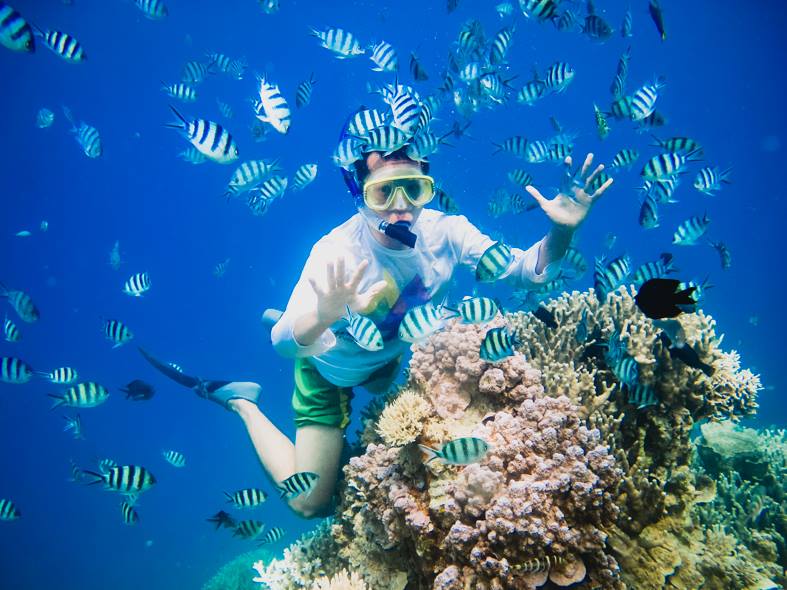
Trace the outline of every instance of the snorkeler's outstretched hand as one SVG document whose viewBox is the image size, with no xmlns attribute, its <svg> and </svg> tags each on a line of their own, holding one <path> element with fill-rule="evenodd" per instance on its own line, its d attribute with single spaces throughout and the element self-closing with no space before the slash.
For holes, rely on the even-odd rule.
<svg viewBox="0 0 787 590">
<path fill-rule="evenodd" d="M 387 282 L 380 280 L 361 294 L 358 290 L 359 286 L 369 262 L 365 260 L 361 262 L 348 280 L 346 275 L 344 258 L 339 258 L 335 263 L 331 262 L 327 264 L 327 279 L 325 289 L 321 288 L 313 279 L 309 279 L 312 286 L 317 296 L 317 315 L 320 323 L 331 324 L 345 315 L 347 305 L 354 312 L 366 310 L 381 291 L 385 288 Z"/>
<path fill-rule="evenodd" d="M 571 173 L 572 160 L 570 156 L 565 159 L 566 173 L 566 181 L 558 194 L 552 199 L 545 198 L 535 187 L 530 185 L 526 187 L 527 192 L 536 200 L 541 208 L 551 221 L 557 225 L 572 229 L 578 227 L 584 220 L 595 203 L 614 182 L 611 177 L 594 190 L 594 182 L 604 168 L 604 164 L 599 164 L 593 171 L 589 173 L 593 160 L 593 154 L 589 152 L 580 170 L 576 173 Z"/>
</svg>

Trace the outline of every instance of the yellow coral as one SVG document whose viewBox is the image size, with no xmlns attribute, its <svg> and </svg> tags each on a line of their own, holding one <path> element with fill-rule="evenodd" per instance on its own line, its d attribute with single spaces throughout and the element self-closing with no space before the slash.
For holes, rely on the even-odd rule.
<svg viewBox="0 0 787 590">
<path fill-rule="evenodd" d="M 330 578 L 324 577 L 317 579 L 311 587 L 311 590 L 369 590 L 363 579 L 355 572 L 348 575 L 347 570 L 342 570 Z"/>
<path fill-rule="evenodd" d="M 377 432 L 388 446 L 402 446 L 415 441 L 422 432 L 426 421 L 433 413 L 431 406 L 419 393 L 411 389 L 404 389 L 393 401 L 386 406 L 381 415 L 377 425 Z"/>
</svg>

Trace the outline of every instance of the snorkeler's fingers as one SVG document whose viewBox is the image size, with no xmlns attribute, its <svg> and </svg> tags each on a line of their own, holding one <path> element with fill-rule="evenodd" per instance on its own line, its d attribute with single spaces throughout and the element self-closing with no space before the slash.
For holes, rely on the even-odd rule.
<svg viewBox="0 0 787 590">
<path fill-rule="evenodd" d="M 572 157 L 569 154 L 564 160 L 565 169 L 568 176 L 569 175 L 570 177 L 570 169 L 573 163 Z"/>
<path fill-rule="evenodd" d="M 335 267 L 333 262 L 328 262 L 327 267 L 327 290 L 331 291 L 335 289 L 336 282 L 336 278 Z"/>
<path fill-rule="evenodd" d="M 548 199 L 545 198 L 535 187 L 531 185 L 526 185 L 525 189 L 539 204 L 539 205 L 543 207 L 545 203 L 548 203 Z"/>
<path fill-rule="evenodd" d="M 586 180 L 586 186 L 590 185 L 600 172 L 604 170 L 605 167 L 604 164 L 599 164 Z"/>
<path fill-rule="evenodd" d="M 336 268 L 336 284 L 337 288 L 345 286 L 346 275 L 345 268 L 345 261 L 344 257 L 340 257 L 337 261 Z"/>
<path fill-rule="evenodd" d="M 364 259 L 357 267 L 347 286 L 351 291 L 355 292 L 358 286 L 369 263 L 368 259 Z"/>
<path fill-rule="evenodd" d="M 584 178 L 593 161 L 594 155 L 593 153 L 588 153 L 581 169 L 580 176 L 582 178 Z"/>
<path fill-rule="evenodd" d="M 385 280 L 381 280 L 369 287 L 363 294 L 359 296 L 361 301 L 361 308 L 367 308 L 372 301 L 386 288 L 387 284 Z"/>
<path fill-rule="evenodd" d="M 320 289 L 316 282 L 311 278 L 308 279 L 316 295 L 320 298 L 324 296 L 324 292 Z"/>
<path fill-rule="evenodd" d="M 590 198 L 594 201 L 602 196 L 605 191 L 613 184 L 614 180 L 613 178 L 609 178 L 601 187 L 592 194 Z"/>
</svg>

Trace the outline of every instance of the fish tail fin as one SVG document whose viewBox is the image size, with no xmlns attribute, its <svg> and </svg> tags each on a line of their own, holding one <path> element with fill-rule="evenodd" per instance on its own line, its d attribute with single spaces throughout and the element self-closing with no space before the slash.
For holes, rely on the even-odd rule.
<svg viewBox="0 0 787 590">
<path fill-rule="evenodd" d="M 169 107 L 179 120 L 179 123 L 169 123 L 165 124 L 165 127 L 177 129 L 187 129 L 187 121 L 182 115 L 173 105 L 169 104 Z"/>
<path fill-rule="evenodd" d="M 49 372 L 41 371 L 33 371 L 33 375 L 37 377 L 49 380 L 50 374 Z"/>
<path fill-rule="evenodd" d="M 68 106 L 63 105 L 62 108 L 63 113 L 66 118 L 72 126 L 72 131 L 76 131 L 77 127 L 75 119 L 71 110 Z"/>
<path fill-rule="evenodd" d="M 721 171 L 719 177 L 720 183 L 731 184 L 732 182 L 730 178 L 732 171 L 732 167 L 728 167 Z"/>
<path fill-rule="evenodd" d="M 50 397 L 54 399 L 53 405 L 50 408 L 50 410 L 53 410 L 58 407 L 65 404 L 65 399 L 62 397 L 56 394 L 46 394 Z"/>
<path fill-rule="evenodd" d="M 285 499 L 288 494 L 287 490 L 284 486 L 277 483 L 275 487 L 279 493 L 279 498 L 281 499 Z"/>
<path fill-rule="evenodd" d="M 502 144 L 498 144 L 493 142 L 493 144 L 497 149 L 491 153 L 493 155 L 498 153 L 504 150 Z"/>
<path fill-rule="evenodd" d="M 225 491 L 223 492 L 227 499 L 227 503 L 231 503 L 234 504 L 234 500 L 232 496 L 232 495 Z"/>
<path fill-rule="evenodd" d="M 703 159 L 702 152 L 703 151 L 701 147 L 696 147 L 685 155 L 686 161 L 700 161 Z"/>
<path fill-rule="evenodd" d="M 440 457 L 439 451 L 427 446 L 419 444 L 418 446 L 422 452 L 424 452 L 428 457 L 425 463 L 428 463 L 435 459 Z"/>
<path fill-rule="evenodd" d="M 87 470 L 80 470 L 81 475 L 87 476 L 93 478 L 93 481 L 87 482 L 86 485 L 94 485 L 105 481 L 105 476 L 99 473 L 93 471 Z"/>
</svg>

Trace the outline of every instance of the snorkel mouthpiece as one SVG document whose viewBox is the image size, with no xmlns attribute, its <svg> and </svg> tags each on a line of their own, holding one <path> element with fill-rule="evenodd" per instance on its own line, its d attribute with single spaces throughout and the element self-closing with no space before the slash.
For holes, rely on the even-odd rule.
<svg viewBox="0 0 787 590">
<path fill-rule="evenodd" d="M 416 243 L 417 235 L 410 231 L 410 224 L 406 221 L 398 221 L 392 224 L 384 220 L 379 223 L 378 229 L 387 236 L 398 241 L 403 244 L 411 248 L 414 248 Z"/>
</svg>

